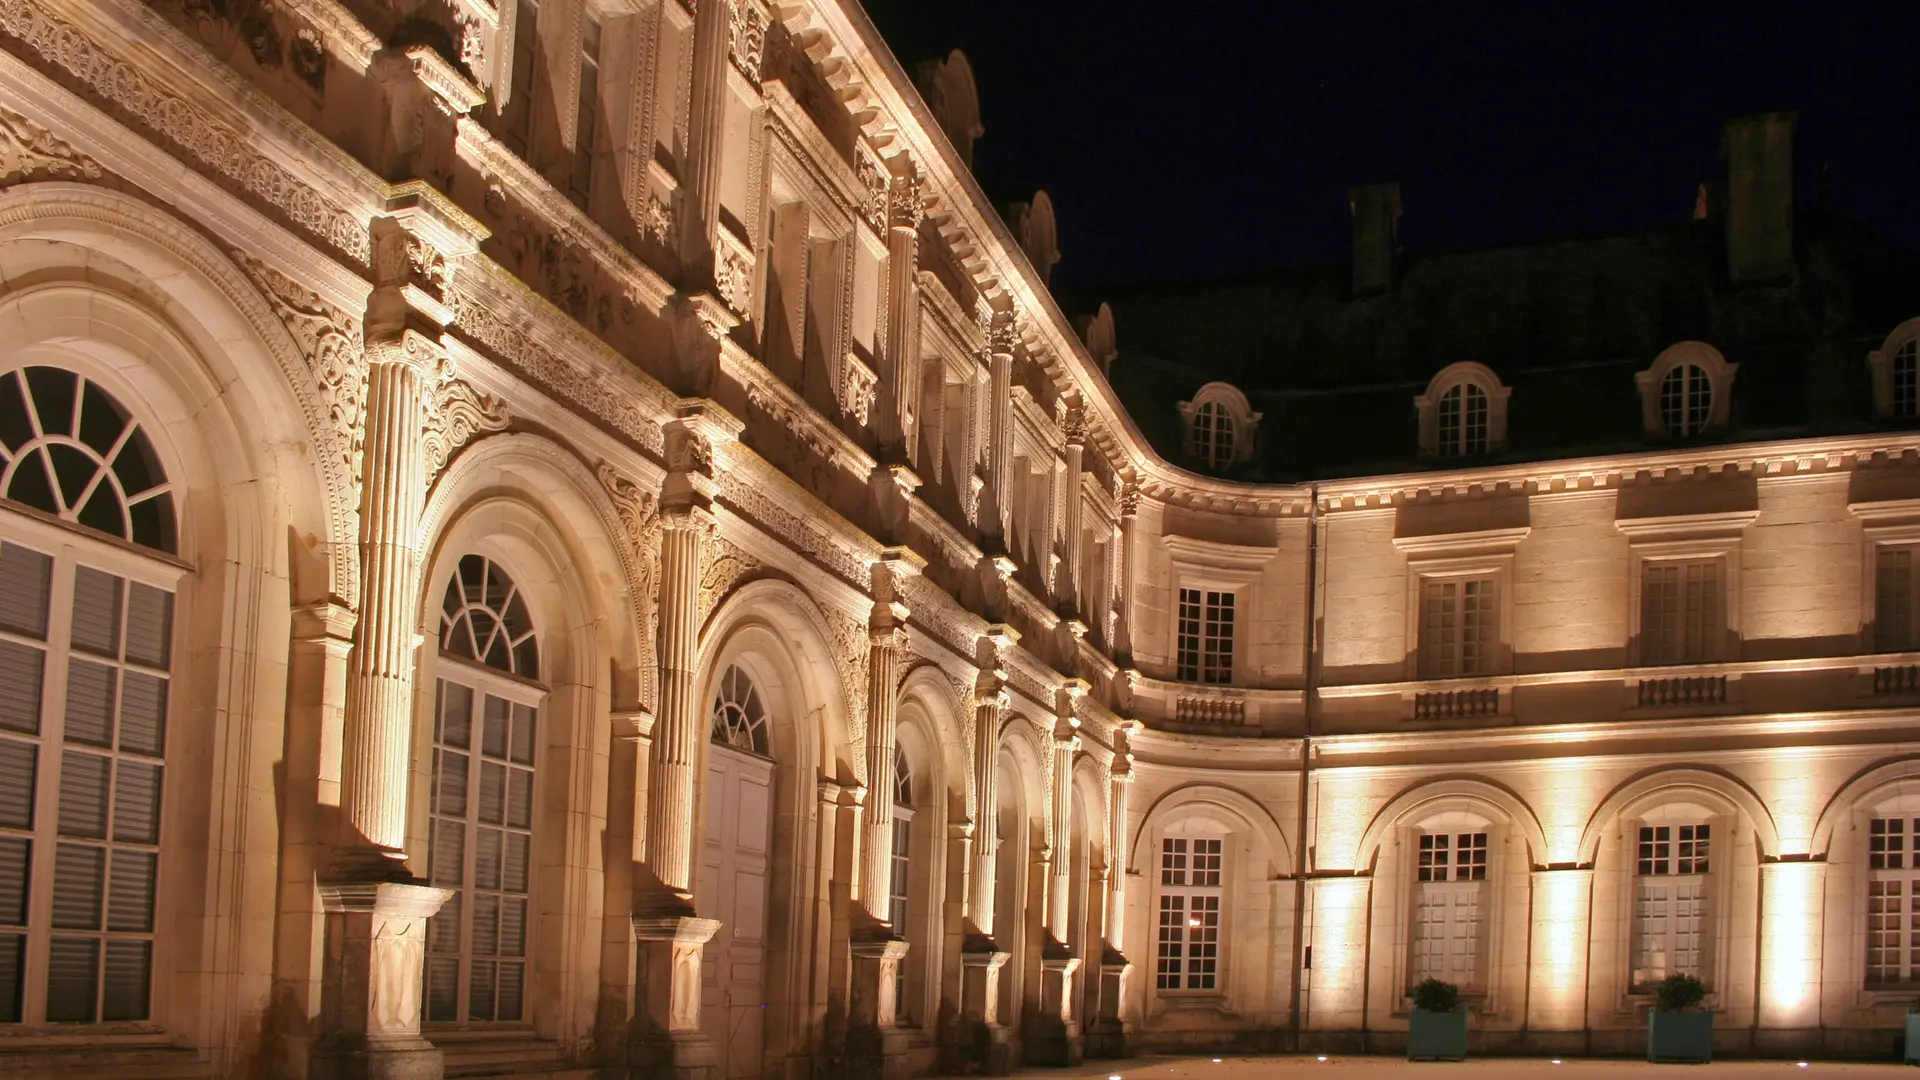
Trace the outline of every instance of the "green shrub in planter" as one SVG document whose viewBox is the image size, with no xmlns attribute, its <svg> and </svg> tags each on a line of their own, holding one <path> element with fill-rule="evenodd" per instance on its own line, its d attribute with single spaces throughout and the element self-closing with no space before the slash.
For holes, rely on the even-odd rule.
<svg viewBox="0 0 1920 1080">
<path fill-rule="evenodd" d="M 1450 983 L 1428 977 L 1415 987 L 1413 994 L 1414 1009 L 1410 1018 L 1407 1056 L 1409 1060 L 1428 1059 L 1462 1060 L 1466 1057 L 1468 1014 L 1461 1006 L 1458 988 Z"/>
<path fill-rule="evenodd" d="M 1677 973 L 1656 985 L 1655 1004 L 1649 1011 L 1648 1058 L 1649 1062 L 1671 1060 L 1710 1062 L 1712 1055 L 1713 1013 L 1699 1008 L 1706 995 L 1705 987 L 1696 977 Z"/>
</svg>

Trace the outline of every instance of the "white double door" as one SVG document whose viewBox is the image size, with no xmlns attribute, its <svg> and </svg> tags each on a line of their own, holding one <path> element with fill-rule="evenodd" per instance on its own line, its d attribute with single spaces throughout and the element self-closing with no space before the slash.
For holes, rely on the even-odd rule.
<svg viewBox="0 0 1920 1080">
<path fill-rule="evenodd" d="M 711 745 L 705 797 L 705 826 L 695 901 L 700 916 L 720 920 L 721 926 L 704 949 L 702 964 L 702 1028 L 719 1049 L 719 1076 L 725 1080 L 754 1080 L 762 1075 L 765 1038 L 765 950 L 770 852 L 772 762 L 716 743 Z"/>
</svg>

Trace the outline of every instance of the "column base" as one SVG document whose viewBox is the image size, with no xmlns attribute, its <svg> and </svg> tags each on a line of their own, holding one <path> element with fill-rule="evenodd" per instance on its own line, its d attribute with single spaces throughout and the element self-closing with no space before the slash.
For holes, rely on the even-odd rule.
<svg viewBox="0 0 1920 1080">
<path fill-rule="evenodd" d="M 657 1032 L 634 1039 L 629 1048 L 628 1080 L 718 1080 L 718 1050 L 711 1039 L 701 1032 Z"/>
<path fill-rule="evenodd" d="M 1085 1054 L 1085 1040 L 1077 1021 L 1063 1020 L 1055 1016 L 1043 1015 L 1034 1017 L 1022 1039 L 1026 1064 L 1073 1067 L 1082 1064 Z"/>
<path fill-rule="evenodd" d="M 1131 1056 L 1131 1026 L 1123 1017 L 1125 1010 L 1124 998 L 1131 964 L 1123 954 L 1107 945 L 1103 953 L 1097 976 L 1099 980 L 1099 1001 L 1097 1015 L 1088 1022 L 1085 1032 L 1085 1055 L 1096 1058 L 1122 1058 Z"/>
<path fill-rule="evenodd" d="M 848 1031 L 845 1063 L 848 1080 L 907 1080 L 911 1073 L 909 1057 L 911 1036 L 907 1030 L 896 1028 L 856 1028 Z"/>
<path fill-rule="evenodd" d="M 326 959 L 323 973 L 321 1035 L 313 1048 L 310 1075 L 315 1080 L 442 1080 L 444 1067 L 441 1051 L 419 1034 L 427 920 L 439 910 L 451 891 L 415 881 L 354 880 L 323 882 L 319 890 L 326 914 Z"/>
</svg>

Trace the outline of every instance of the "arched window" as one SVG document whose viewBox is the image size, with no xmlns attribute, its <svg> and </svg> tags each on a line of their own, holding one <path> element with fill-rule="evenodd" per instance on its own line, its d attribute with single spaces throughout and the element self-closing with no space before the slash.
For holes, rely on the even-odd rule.
<svg viewBox="0 0 1920 1080">
<path fill-rule="evenodd" d="M 712 718 L 712 741 L 764 757 L 769 756 L 767 714 L 758 692 L 748 674 L 737 666 L 730 666 L 723 675 L 713 703 Z"/>
<path fill-rule="evenodd" d="M 429 924 L 423 1019 L 434 1023 L 524 1022 L 526 969 L 529 948 L 534 786 L 542 689 L 530 682 L 539 677 L 537 638 L 522 595 L 504 569 L 481 555 L 464 555 L 447 585 L 442 610 L 440 677 L 437 682 L 430 806 L 429 872 L 432 883 L 454 891 Z"/>
<path fill-rule="evenodd" d="M 1220 941 L 1224 872 L 1224 837 L 1189 834 L 1164 836 L 1161 841 L 1156 946 L 1156 989 L 1163 993 L 1185 991 L 1216 992 L 1220 985 Z"/>
<path fill-rule="evenodd" d="M 1438 419 L 1438 454 L 1444 457 L 1484 454 L 1489 448 L 1489 414 L 1488 395 L 1478 384 L 1462 382 L 1446 392 L 1441 398 Z"/>
<path fill-rule="evenodd" d="M 909 758 L 896 745 L 894 797 L 892 828 L 892 871 L 889 913 L 889 921 L 895 934 L 904 937 L 908 936 L 909 900 L 911 889 L 912 823 L 914 815 L 913 792 L 913 778 Z M 903 963 L 896 984 L 895 1016 L 904 1024 L 908 1019 L 907 969 Z"/>
<path fill-rule="evenodd" d="M 1423 822 L 1414 832 L 1417 857 L 1414 869 L 1411 941 L 1408 983 L 1410 987 L 1430 976 L 1470 991 L 1483 990 L 1491 911 L 1488 895 L 1493 832 L 1486 820 L 1465 812 L 1449 812 Z"/>
<path fill-rule="evenodd" d="M 177 547 L 171 487 L 151 444 L 130 412 L 96 383 L 61 368 L 34 367 L 0 374 L 0 441 L 5 462 L 0 509 L 0 810 L 0 1024 L 136 1022 L 149 1020 L 172 674 L 174 596 L 185 573 L 174 561 L 149 558 L 121 543 L 103 543 L 96 534 L 168 554 Z"/>
<path fill-rule="evenodd" d="M 135 544 L 171 554 L 177 549 L 172 489 L 140 424 L 111 396 L 90 380 L 60 368 L 35 366 L 0 374 L 0 496 Z"/>
<path fill-rule="evenodd" d="M 1662 379 L 1659 402 L 1661 419 L 1668 434 L 1681 437 L 1690 437 L 1705 429 L 1711 415 L 1713 399 L 1712 383 L 1705 370 L 1696 364 L 1679 364 L 1670 369 Z"/>
<path fill-rule="evenodd" d="M 1894 354 L 1891 370 L 1892 384 L 1891 406 L 1893 417 L 1908 419 L 1920 414 L 1920 340 L 1908 340 L 1897 348 Z"/>
<path fill-rule="evenodd" d="M 1195 410 L 1193 425 L 1194 454 L 1211 470 L 1219 471 L 1233 460 L 1235 435 L 1233 419 L 1219 402 L 1206 402 Z"/>
</svg>

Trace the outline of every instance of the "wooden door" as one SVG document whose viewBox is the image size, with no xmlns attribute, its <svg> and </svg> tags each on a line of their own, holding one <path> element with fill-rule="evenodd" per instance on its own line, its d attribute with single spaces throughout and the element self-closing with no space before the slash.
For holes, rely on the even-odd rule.
<svg viewBox="0 0 1920 1080">
<path fill-rule="evenodd" d="M 703 952 L 702 1028 L 717 1045 L 722 1080 L 754 1080 L 762 1075 L 765 1022 L 765 948 L 773 762 L 717 743 L 711 746 L 705 801 L 706 825 L 695 905 L 702 916 L 720 920 L 721 926 Z"/>
</svg>

